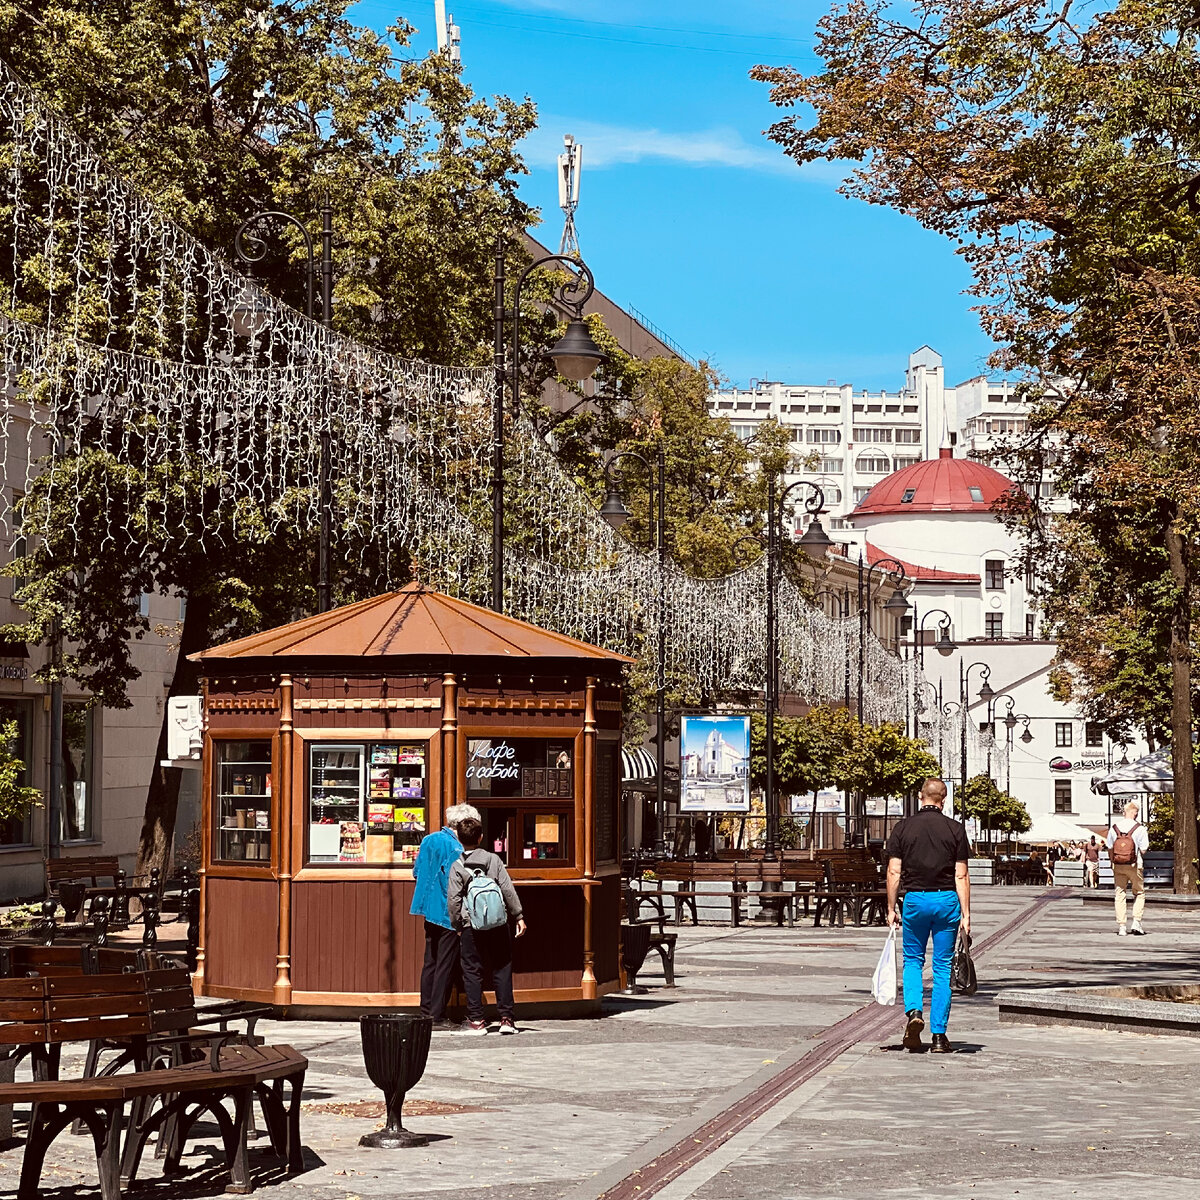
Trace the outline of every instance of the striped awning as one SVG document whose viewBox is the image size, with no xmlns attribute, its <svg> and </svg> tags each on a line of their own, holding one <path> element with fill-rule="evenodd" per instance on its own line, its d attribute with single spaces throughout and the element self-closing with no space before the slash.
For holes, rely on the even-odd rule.
<svg viewBox="0 0 1200 1200">
<path fill-rule="evenodd" d="M 656 776 L 656 757 L 644 747 L 622 747 L 622 782 L 626 784 L 641 783 L 654 780 Z"/>
</svg>

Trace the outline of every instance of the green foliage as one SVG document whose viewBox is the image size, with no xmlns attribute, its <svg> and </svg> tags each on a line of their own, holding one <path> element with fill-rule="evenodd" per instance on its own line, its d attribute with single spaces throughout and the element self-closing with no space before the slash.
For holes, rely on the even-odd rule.
<svg viewBox="0 0 1200 1200">
<path fill-rule="evenodd" d="M 1150 849 L 1156 851 L 1170 851 L 1174 849 L 1175 837 L 1174 795 L 1166 793 L 1153 796 L 1150 818 L 1146 826 Z"/>
<path fill-rule="evenodd" d="M 0 725 L 0 820 L 24 818 L 32 807 L 40 806 L 41 794 L 37 789 L 22 785 L 20 781 L 28 766 L 15 752 L 19 742 L 19 730 L 15 721 L 9 720 Z"/>
<path fill-rule="evenodd" d="M 967 818 L 977 820 L 983 830 L 999 832 L 1006 835 L 1025 833 L 1031 826 L 1031 820 L 1027 809 L 1024 804 L 1004 791 L 987 775 L 981 774 L 969 779 L 956 798 L 956 805 Z"/>
<path fill-rule="evenodd" d="M 916 789 L 929 777 L 938 775 L 938 763 L 922 740 L 908 737 L 894 724 L 875 726 L 859 723 L 855 714 L 842 707 L 817 707 L 801 718 L 777 718 L 775 724 L 775 757 L 776 789 L 778 795 L 799 794 L 827 788 L 856 792 L 868 798 L 899 796 Z M 764 786 L 766 770 L 765 719 L 757 714 L 751 721 L 751 783 L 758 788 Z"/>
</svg>

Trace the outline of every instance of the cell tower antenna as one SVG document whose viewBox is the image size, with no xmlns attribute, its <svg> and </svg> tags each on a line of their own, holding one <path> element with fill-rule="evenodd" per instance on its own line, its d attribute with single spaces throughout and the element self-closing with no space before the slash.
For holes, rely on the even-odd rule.
<svg viewBox="0 0 1200 1200">
<path fill-rule="evenodd" d="M 453 14 L 447 14 L 445 0 L 435 0 L 435 11 L 437 30 L 438 50 L 440 54 L 448 51 L 451 62 L 461 62 L 461 30 L 454 22 Z"/>
<path fill-rule="evenodd" d="M 580 181 L 582 166 L 582 147 L 568 133 L 564 138 L 564 152 L 558 156 L 559 205 L 564 214 L 565 222 L 558 254 L 580 255 L 574 216 L 579 201 Z"/>
</svg>

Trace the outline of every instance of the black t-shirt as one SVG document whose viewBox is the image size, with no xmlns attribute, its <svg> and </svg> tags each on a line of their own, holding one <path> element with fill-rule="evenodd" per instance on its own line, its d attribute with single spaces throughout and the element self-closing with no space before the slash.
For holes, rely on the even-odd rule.
<svg viewBox="0 0 1200 1200">
<path fill-rule="evenodd" d="M 901 890 L 953 890 L 955 886 L 955 864 L 968 861 L 971 854 L 964 827 L 959 821 L 946 817 L 938 807 L 921 807 L 918 813 L 900 821 L 893 830 L 887 845 L 887 857 L 901 859 Z"/>
</svg>

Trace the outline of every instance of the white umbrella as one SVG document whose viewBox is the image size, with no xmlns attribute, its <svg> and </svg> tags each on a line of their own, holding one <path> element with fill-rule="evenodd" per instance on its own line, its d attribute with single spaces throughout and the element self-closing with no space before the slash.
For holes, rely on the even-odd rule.
<svg viewBox="0 0 1200 1200">
<path fill-rule="evenodd" d="M 1034 818 L 1030 830 L 1017 836 L 1018 841 L 1030 844 L 1055 841 L 1086 841 L 1094 835 L 1094 830 L 1078 825 L 1061 816 L 1053 814 L 1045 814 Z"/>
<path fill-rule="evenodd" d="M 1173 793 L 1173 772 L 1170 748 L 1165 748 L 1120 768 L 1105 776 L 1093 781 L 1092 790 L 1103 795 L 1117 795 L 1137 793 Z"/>
</svg>

